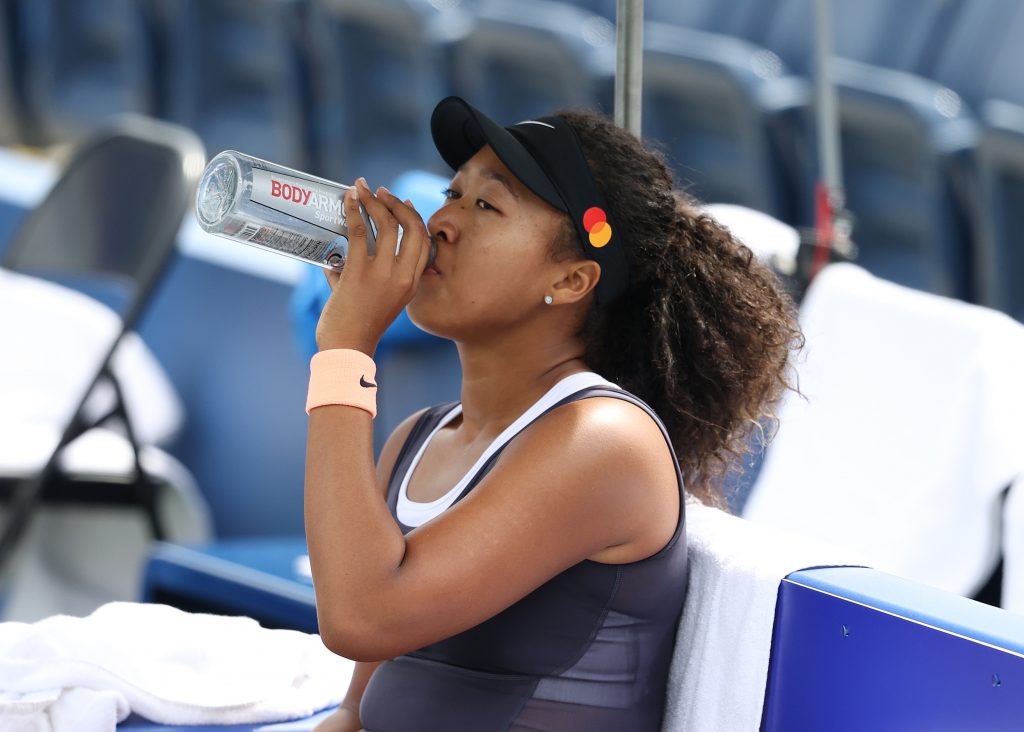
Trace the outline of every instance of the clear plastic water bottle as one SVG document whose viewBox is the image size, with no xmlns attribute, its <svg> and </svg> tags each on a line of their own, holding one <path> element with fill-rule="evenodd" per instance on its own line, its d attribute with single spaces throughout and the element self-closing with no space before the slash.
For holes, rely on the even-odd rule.
<svg viewBox="0 0 1024 732">
<path fill-rule="evenodd" d="M 348 253 L 348 229 L 343 206 L 344 193 L 351 187 L 230 150 L 219 153 L 210 161 L 199 183 L 196 198 L 196 213 L 199 224 L 207 232 L 334 270 L 343 269 Z M 375 254 L 376 242 L 373 225 L 361 204 L 359 210 L 367 231 L 367 247 L 370 255 Z M 432 238 L 428 267 L 433 263 L 437 248 Z"/>
</svg>

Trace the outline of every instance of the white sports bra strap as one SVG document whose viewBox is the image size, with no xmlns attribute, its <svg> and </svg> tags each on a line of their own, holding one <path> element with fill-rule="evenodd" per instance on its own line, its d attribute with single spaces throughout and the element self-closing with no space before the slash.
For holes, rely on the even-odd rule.
<svg viewBox="0 0 1024 732">
<path fill-rule="evenodd" d="M 599 386 L 620 388 L 593 372 L 582 372 L 565 377 L 541 397 L 492 442 L 472 467 L 454 487 L 438 499 L 428 502 L 415 502 L 408 498 L 407 490 L 412 475 L 433 436 L 462 412 L 461 404 L 456 405 L 442 418 L 420 446 L 402 480 L 397 499 L 397 517 L 405 526 L 418 527 L 443 512 L 456 501 L 479 471 L 496 452 L 548 409 L 566 397 L 585 389 Z"/>
</svg>

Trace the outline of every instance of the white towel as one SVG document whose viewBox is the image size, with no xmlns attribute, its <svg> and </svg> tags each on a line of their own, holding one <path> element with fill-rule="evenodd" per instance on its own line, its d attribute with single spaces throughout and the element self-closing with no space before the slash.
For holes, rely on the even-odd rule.
<svg viewBox="0 0 1024 732">
<path fill-rule="evenodd" d="M 322 709 L 341 703 L 354 665 L 326 649 L 317 635 L 295 631 L 265 629 L 252 619 L 187 613 L 164 605 L 109 602 L 87 617 L 55 616 L 30 624 L 10 622 L 0 624 L 0 729 L 51 730 L 55 732 L 109 732 L 132 711 L 162 724 L 235 724 L 273 722 L 309 716 Z"/>
<path fill-rule="evenodd" d="M 663 732 L 755 732 L 760 726 L 779 583 L 786 574 L 811 567 L 863 565 L 850 552 L 762 526 L 690 500 L 686 505 L 686 538 L 689 550 L 689 584 L 670 672 Z"/>
<path fill-rule="evenodd" d="M 780 426 L 743 514 L 746 518 L 827 540 L 862 553 L 874 567 L 961 595 L 972 595 L 992 572 L 999 553 L 1000 495 L 1024 467 L 1024 326 L 996 311 L 909 289 L 880 279 L 851 264 L 833 264 L 823 270 L 810 287 L 800 313 L 808 347 L 796 370 L 806 400 L 789 393 L 779 410 Z"/>
<path fill-rule="evenodd" d="M 108 601 L 137 599 L 140 579 L 153 542 L 143 511 L 127 511 L 122 507 L 95 506 L 84 512 L 80 506 L 40 505 L 18 549 L 17 559 L 8 575 L 1 608 L 3 620 L 34 621 L 56 614 L 86 615 Z M 157 510 L 170 542 L 201 542 L 210 539 L 213 531 L 208 506 L 190 472 L 180 462 L 156 446 L 142 446 L 139 457 L 146 472 L 157 481 Z M 105 428 L 94 428 L 69 445 L 62 455 L 61 466 L 68 473 L 107 480 L 110 475 L 130 475 L 134 470 L 134 454 L 125 436 Z M 4 475 L 30 475 L 38 471 L 56 446 L 60 434 L 56 425 L 7 423 L 0 415 L 0 472 Z"/>
<path fill-rule="evenodd" d="M 66 424 L 120 328 L 121 318 L 107 306 L 74 290 L 38 278 L 0 269 L 0 341 L 4 348 L 4 358 L 0 360 L 0 419 L 7 424 Z M 174 437 L 184 421 L 184 408 L 165 371 L 137 333 L 126 334 L 112 360 L 112 371 L 117 376 L 138 441 L 145 444 L 164 444 Z M 89 402 L 88 414 L 95 417 L 109 410 L 115 396 L 109 384 L 98 385 Z"/>
<path fill-rule="evenodd" d="M 791 572 L 812 567 L 857 565 L 849 553 L 824 544 L 800 539 L 691 501 L 686 505 L 686 524 L 689 553 L 689 587 L 674 651 L 667 693 L 663 732 L 754 732 L 759 728 L 765 694 L 776 600 L 781 580 Z"/>
<path fill-rule="evenodd" d="M 713 203 L 704 206 L 703 211 L 728 228 L 733 236 L 751 249 L 757 259 L 781 272 L 791 274 L 795 271 L 800 239 L 800 235 L 797 229 L 763 212 L 734 204 Z"/>
<path fill-rule="evenodd" d="M 0 269 L 0 442 L 0 476 L 14 478 L 36 474 L 48 458 L 122 324 L 119 316 L 107 306 L 74 290 L 38 278 Z M 129 513 L 118 507 L 83 510 L 46 506 L 36 512 L 32 532 L 19 547 L 17 564 L 2 602 L 3 618 L 31 621 L 57 613 L 86 614 L 107 601 L 136 598 L 140 572 L 150 544 L 142 512 Z M 209 510 L 188 469 L 154 444 L 169 442 L 183 423 L 184 408 L 165 371 L 137 334 L 127 333 L 112 361 L 141 450 L 140 458 L 146 471 L 160 483 L 158 498 L 160 515 L 172 541 L 200 541 L 212 534 Z M 65 448 L 60 461 L 64 471 L 105 481 L 134 474 L 135 456 L 122 431 L 96 427 Z M 111 384 L 101 381 L 90 398 L 86 414 L 95 418 L 114 405 L 114 392 Z"/>
<path fill-rule="evenodd" d="M 115 729 L 117 722 L 129 714 L 125 699 L 115 692 L 76 688 L 24 694 L 14 694 L 0 693 L 0 728 L 5 732 L 58 732 L 62 730 L 78 730 L 85 732 Z"/>
</svg>

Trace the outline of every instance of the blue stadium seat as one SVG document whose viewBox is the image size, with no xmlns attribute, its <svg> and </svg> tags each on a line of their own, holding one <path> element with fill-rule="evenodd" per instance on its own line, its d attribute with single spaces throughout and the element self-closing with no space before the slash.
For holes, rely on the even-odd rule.
<svg viewBox="0 0 1024 732">
<path fill-rule="evenodd" d="M 308 22 L 314 50 L 311 73 L 314 95 L 313 135 L 316 148 L 315 170 L 323 176 L 348 183 L 360 175 L 379 184 L 410 168 L 437 168 L 441 163 L 430 138 L 429 117 L 435 103 L 445 96 L 442 47 L 436 40 L 440 24 L 465 22 L 457 9 L 444 14 L 424 0 L 314 0 Z"/>
<path fill-rule="evenodd" d="M 759 22 L 773 12 L 775 0 L 644 0 L 644 20 L 679 25 L 691 28 L 746 37 L 755 30 Z M 615 21 L 617 12 L 617 0 L 560 0 Z"/>
<path fill-rule="evenodd" d="M 859 248 L 859 262 L 877 275 L 915 288 L 972 300 L 978 298 L 973 279 L 968 226 L 962 205 L 951 185 L 951 172 L 973 143 L 976 132 L 972 116 L 953 91 L 915 74 L 951 30 L 958 5 L 954 0 L 914 0 L 896 5 L 882 0 L 861 3 L 833 3 L 834 55 L 833 77 L 838 93 L 842 154 L 846 202 L 855 217 L 854 239 Z M 796 224 L 814 223 L 814 189 L 818 168 L 813 99 L 797 113 L 784 115 L 773 121 L 778 139 L 790 141 L 783 158 L 796 160 L 795 170 L 798 181 Z M 813 4 L 808 0 L 780 0 L 776 16 L 759 40 L 800 71 L 810 73 L 813 62 Z"/>
<path fill-rule="evenodd" d="M 695 29 L 745 37 L 756 29 L 759 23 L 772 12 L 775 0 L 644 0 L 644 20 L 683 26 Z M 617 13 L 617 0 L 560 0 L 566 3 L 615 21 Z"/>
<path fill-rule="evenodd" d="M 97 127 L 110 116 L 126 112 L 148 114 L 152 109 L 152 91 L 148 50 L 142 5 L 134 0 L 18 0 L 18 31 L 22 42 L 25 113 L 29 120 L 23 131 L 28 141 L 34 144 L 45 144 L 79 138 Z"/>
<path fill-rule="evenodd" d="M 793 89 L 790 83 L 774 83 L 785 71 L 775 56 L 739 39 L 651 21 L 645 28 L 644 135 L 660 144 L 682 187 L 706 200 L 741 203 L 789 220 L 789 189 L 775 160 L 764 118 L 764 109 L 787 105 Z M 527 5 L 481 0 L 472 32 L 453 45 L 453 71 L 455 91 L 500 120 L 515 121 L 569 106 L 595 106 L 610 114 L 614 52 L 614 3 L 576 2 L 576 6 L 533 0 Z M 726 2 L 658 3 L 647 6 L 645 16 L 670 18 L 693 26 L 731 31 L 747 30 L 773 3 L 748 0 Z"/>
<path fill-rule="evenodd" d="M 170 94 L 170 82 L 175 61 L 171 46 L 171 40 L 174 35 L 175 18 L 177 17 L 179 0 L 137 0 L 144 12 L 145 30 L 148 38 L 149 58 L 151 69 L 150 77 L 153 91 L 152 98 L 152 113 L 159 118 L 169 118 Z"/>
<path fill-rule="evenodd" d="M 738 203 L 789 221 L 791 217 L 787 186 L 773 150 L 765 120 L 765 106 L 782 103 L 792 82 L 782 79 L 785 71 L 777 56 L 739 39 L 650 21 L 645 27 L 643 132 L 646 137 L 659 142 L 682 187 L 704 201 Z"/>
<path fill-rule="evenodd" d="M 1024 106 L 1024 84 L 1022 84 L 1021 71 L 1024 67 L 1024 44 L 1021 39 L 1024 32 L 1024 4 L 1017 3 L 1012 5 L 1014 12 L 1003 25 L 1004 34 L 994 49 L 988 68 L 982 71 L 979 75 L 983 82 L 981 89 L 985 99 L 1002 99 Z M 966 90 L 964 95 L 971 101 L 975 97 Z"/>
<path fill-rule="evenodd" d="M 191 611 L 246 615 L 258 620 L 266 627 L 280 627 L 315 633 L 318 629 L 314 591 L 306 563 L 304 573 L 302 560 L 308 552 L 304 536 L 300 535 L 222 540 L 203 546 L 158 543 L 154 547 L 145 568 L 140 601 L 167 604 Z"/>
<path fill-rule="evenodd" d="M 11 237 L 23 219 L 25 214 L 25 210 L 5 200 L 0 200 L 0 257 L 6 251 Z"/>
<path fill-rule="evenodd" d="M 187 408 L 188 424 L 168 450 L 191 470 L 209 505 L 217 538 L 301 533 L 303 525 L 301 494 L 307 417 L 303 409 L 309 366 L 291 347 L 291 324 L 287 316 L 291 285 L 192 256 L 178 257 L 138 330 L 167 372 Z M 188 235 L 178 240 L 185 247 L 196 247 L 188 242 Z"/>
<path fill-rule="evenodd" d="M 755 36 L 769 18 L 774 15 L 777 0 L 645 0 L 645 18 L 651 21 L 668 23 L 706 31 L 736 36 L 749 40 Z"/>
<path fill-rule="evenodd" d="M 0 145 L 20 142 L 21 138 L 20 110 L 21 103 L 17 96 L 16 87 L 18 78 L 17 59 L 15 47 L 17 37 L 14 31 L 16 24 L 15 12 L 16 6 L 12 0 L 0 0 Z"/>
<path fill-rule="evenodd" d="M 469 33 L 452 45 L 452 70 L 454 91 L 494 118 L 506 124 L 550 113 L 563 107 L 590 107 L 612 112 L 612 81 L 615 63 L 615 27 L 609 19 L 568 5 L 542 0 L 523 0 L 514 4 L 497 0 L 481 0 L 476 9 L 475 22 Z"/>
<path fill-rule="evenodd" d="M 1024 105 L 1024 87 L 1021 83 L 1020 69 L 1024 66 L 1024 46 L 1021 42 L 1021 34 L 1024 30 L 1024 4 L 1002 0 L 969 0 L 957 16 L 955 26 L 951 31 L 941 54 L 937 54 L 931 67 L 924 69 L 923 73 L 954 90 L 972 105 L 978 108 L 987 99 L 1000 99 Z"/>
<path fill-rule="evenodd" d="M 198 132 L 211 156 L 224 149 L 235 149 L 272 161 L 301 168 L 308 164 L 305 100 L 298 36 L 304 0 L 182 0 L 166 6 L 168 97 L 164 105 L 169 118 Z"/>
<path fill-rule="evenodd" d="M 837 59 L 835 71 L 840 97 L 841 138 L 847 205 L 855 217 L 854 239 L 859 249 L 858 262 L 878 276 L 920 289 L 973 301 L 977 298 L 973 279 L 968 226 L 962 206 L 951 187 L 950 176 L 958 158 L 972 147 L 976 138 L 976 122 L 953 92 L 920 77 Z"/>
<path fill-rule="evenodd" d="M 890 0 L 857 0 L 857 2 L 830 2 L 833 29 L 833 51 L 836 56 L 904 71 L 916 71 L 942 41 L 954 22 L 961 0 L 903 0 L 895 3 Z M 778 54 L 789 68 L 806 75 L 813 73 L 813 54 L 815 34 L 815 0 L 776 0 L 771 16 L 758 18 L 763 21 L 753 39 Z"/>
<path fill-rule="evenodd" d="M 980 303 L 1003 310 L 1019 319 L 1024 318 L 1024 299 L 1020 285 L 1024 278 L 1024 264 L 1019 233 L 1024 225 L 1024 91 L 1020 71 L 1024 66 L 1024 45 L 1020 41 L 1024 28 L 1024 4 L 999 0 L 972 0 L 964 5 L 944 49 L 928 72 L 937 81 L 950 87 L 978 112 L 982 123 L 976 154 L 958 168 L 959 189 L 972 206 L 974 217 L 974 259 Z"/>
<path fill-rule="evenodd" d="M 971 187 L 976 196 L 975 222 L 977 271 L 984 304 L 1003 311 L 1024 322 L 1024 248 L 1021 244 L 1021 232 L 1024 228 L 1024 106 L 1000 100 L 991 100 L 981 107 L 985 123 L 975 155 L 976 185 Z"/>
<path fill-rule="evenodd" d="M 575 6 L 581 9 L 594 14 L 600 15 L 610 20 L 615 21 L 617 12 L 617 0 L 560 0 L 566 4 Z M 649 14 L 645 10 L 645 16 Z"/>
</svg>

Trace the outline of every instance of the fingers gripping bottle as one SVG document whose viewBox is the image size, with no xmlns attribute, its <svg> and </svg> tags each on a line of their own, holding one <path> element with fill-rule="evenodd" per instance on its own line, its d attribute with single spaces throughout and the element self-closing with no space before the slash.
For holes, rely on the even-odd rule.
<svg viewBox="0 0 1024 732">
<path fill-rule="evenodd" d="M 350 187 L 230 150 L 216 155 L 206 167 L 197 189 L 196 212 L 199 224 L 207 232 L 334 270 L 343 268 L 349 252 L 348 227 L 343 207 L 343 196 Z M 359 209 L 367 234 L 367 248 L 371 256 L 375 254 L 376 242 L 373 225 L 361 204 Z M 437 247 L 431 237 L 428 268 L 433 262 Z"/>
</svg>

